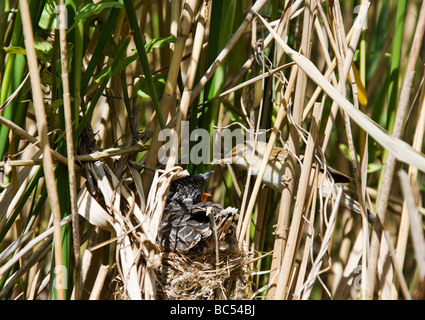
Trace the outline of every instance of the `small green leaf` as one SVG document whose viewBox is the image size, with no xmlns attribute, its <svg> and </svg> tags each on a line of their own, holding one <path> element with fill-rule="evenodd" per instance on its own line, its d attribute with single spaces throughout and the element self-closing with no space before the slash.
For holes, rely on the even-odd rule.
<svg viewBox="0 0 425 320">
<path fill-rule="evenodd" d="M 43 29 L 48 30 L 56 28 L 56 19 L 58 15 L 58 11 L 56 10 L 57 6 L 55 0 L 47 0 L 45 4 L 41 15 L 38 23 L 39 27 Z"/>
<path fill-rule="evenodd" d="M 86 5 L 81 9 L 80 9 L 75 17 L 75 21 L 73 26 L 78 22 L 80 21 L 89 22 L 93 20 L 103 13 L 104 10 L 114 8 L 122 8 L 123 4 L 119 2 L 113 1 L 103 1 L 96 4 L 93 3 L 89 3 Z"/>
<path fill-rule="evenodd" d="M 51 62 L 52 57 L 53 47 L 48 41 L 39 37 L 35 37 L 34 42 L 34 44 L 38 58 L 46 62 Z"/>
<path fill-rule="evenodd" d="M 136 53 L 132 55 L 123 59 L 122 61 L 118 62 L 118 63 L 112 72 L 112 75 L 116 74 L 120 72 L 126 68 L 127 66 L 138 58 L 138 54 Z"/>
<path fill-rule="evenodd" d="M 160 48 L 165 46 L 171 43 L 175 43 L 177 41 L 176 40 L 175 36 L 167 36 L 169 37 L 157 38 L 152 39 L 145 44 L 145 49 L 147 54 L 148 53 L 152 52 L 153 48 Z"/>
<path fill-rule="evenodd" d="M 4 47 L 4 51 L 7 53 L 12 54 L 17 54 L 26 55 L 26 50 L 24 48 L 17 46 L 11 46 L 7 47 Z"/>
<path fill-rule="evenodd" d="M 58 99 L 54 101 L 49 105 L 47 107 L 52 114 L 56 113 L 57 109 L 63 105 L 63 99 Z"/>
<path fill-rule="evenodd" d="M 52 52 L 53 48 L 51 44 L 47 41 L 41 38 L 35 36 L 34 41 L 34 45 L 36 52 L 37 58 L 46 62 L 51 62 Z M 26 49 L 18 46 L 10 46 L 4 48 L 4 51 L 10 54 L 17 54 L 26 55 Z"/>
<path fill-rule="evenodd" d="M 143 98 L 150 98 L 150 92 L 148 87 L 147 82 L 144 76 L 143 76 L 136 82 L 135 87 L 135 94 L 131 97 L 132 99 L 137 95 Z M 154 74 L 156 75 L 152 75 L 152 79 L 153 79 L 156 91 L 158 94 L 158 98 L 160 99 L 165 88 L 166 76 L 162 74 Z"/>
<path fill-rule="evenodd" d="M 340 151 L 342 152 L 344 156 L 347 160 L 351 161 L 351 158 L 350 151 L 347 145 L 343 144 L 340 144 L 339 147 Z M 360 157 L 357 153 L 357 161 L 360 161 Z"/>
<path fill-rule="evenodd" d="M 108 67 L 107 67 L 103 69 L 102 70 L 98 75 L 95 80 L 96 83 L 100 83 L 104 77 L 109 76 L 112 74 L 112 67 L 110 66 Z"/>
<path fill-rule="evenodd" d="M 373 173 L 381 170 L 383 166 L 380 164 L 373 163 L 369 163 L 367 169 L 367 173 Z"/>
<path fill-rule="evenodd" d="M 339 148 L 342 153 L 347 160 L 351 160 L 351 158 L 348 146 L 344 144 L 339 144 Z"/>
</svg>

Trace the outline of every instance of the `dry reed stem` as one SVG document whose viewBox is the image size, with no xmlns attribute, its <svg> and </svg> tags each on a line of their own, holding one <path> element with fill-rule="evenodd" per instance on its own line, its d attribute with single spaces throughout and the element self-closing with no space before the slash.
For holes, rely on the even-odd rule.
<svg viewBox="0 0 425 320">
<path fill-rule="evenodd" d="M 4 190 L 0 199 L 0 229 L 4 229 L 3 228 L 15 209 L 16 206 L 20 200 L 28 185 L 38 169 L 37 167 L 27 168 L 18 173 L 17 183 L 19 184 L 18 190 L 14 190 L 14 186 L 10 183 L 5 190 Z M 41 154 L 41 151 L 37 152 Z M 38 153 L 36 156 L 38 157 Z"/>
<path fill-rule="evenodd" d="M 352 286 L 352 282 L 356 281 L 359 277 L 355 276 L 359 273 L 357 270 L 360 260 L 362 256 L 363 246 L 363 238 L 364 238 L 362 229 L 360 229 L 357 235 L 352 248 L 349 254 L 345 267 L 343 271 L 342 278 L 339 283 L 335 291 L 334 298 L 336 300 L 340 300 L 347 299 L 346 294 L 347 296 L 347 290 Z M 355 299 L 359 299 L 356 296 Z M 357 277 L 357 279 L 352 278 Z"/>
<path fill-rule="evenodd" d="M 313 118 L 310 128 L 311 135 L 309 135 L 304 156 L 303 164 L 301 171 L 295 203 L 294 211 L 291 222 L 287 243 L 282 261 L 280 267 L 280 273 L 278 279 L 276 290 L 275 299 L 287 299 L 289 281 L 293 267 L 293 261 L 294 259 L 299 237 L 300 228 L 306 196 L 305 190 L 308 190 L 308 186 L 310 179 L 310 173 L 317 143 L 318 136 L 319 120 L 321 116 L 321 108 L 316 108 L 316 113 Z"/>
<path fill-rule="evenodd" d="M 292 87 L 288 86 L 286 93 L 286 98 L 280 105 L 278 113 L 264 154 L 259 168 L 259 172 L 255 181 L 246 210 L 245 209 L 245 202 L 243 202 L 240 212 L 240 218 L 238 222 L 237 233 L 240 245 L 245 246 L 249 246 L 245 239 L 248 235 L 251 216 L 259 190 L 261 185 L 261 181 L 265 172 L 267 163 L 281 126 L 286 115 L 286 105 L 289 100 L 289 96 L 292 91 Z M 293 67 L 291 75 L 291 79 L 295 79 L 296 72 L 297 68 Z M 247 184 L 250 180 L 250 176 L 248 173 Z M 244 193 L 244 200 L 248 194 Z M 265 43 L 269 42 L 267 37 Z M 280 22 L 276 28 L 279 28 Z M 294 85 L 295 81 L 291 84 Z"/>
<path fill-rule="evenodd" d="M 248 13 L 244 20 L 228 42 L 225 47 L 220 53 L 199 81 L 193 90 L 190 99 L 190 104 L 192 104 L 203 88 L 225 58 L 231 50 L 238 40 L 243 34 L 249 25 L 252 21 L 255 13 L 256 13 L 264 6 L 267 1 L 265 0 L 257 0 L 252 7 Z"/>
<path fill-rule="evenodd" d="M 184 7 L 179 21 L 178 32 L 173 55 L 170 65 L 164 90 L 160 103 L 160 107 L 161 111 L 166 118 L 170 112 L 174 113 L 175 103 L 175 89 L 177 85 L 177 79 L 179 72 L 182 58 L 185 47 L 186 40 L 189 35 L 194 18 L 197 0 L 188 0 Z M 146 165 L 150 167 L 155 167 L 158 160 L 158 152 L 162 144 L 159 138 L 161 127 L 156 124 L 146 161 Z M 145 193 L 148 193 L 150 187 L 153 179 L 153 174 L 149 171 L 144 171 L 142 179 Z M 171 153 L 178 151 L 172 149 Z"/>
<path fill-rule="evenodd" d="M 322 243 L 316 258 L 311 267 L 309 275 L 305 284 L 307 286 L 303 290 L 304 292 L 302 296 L 302 300 L 306 300 L 310 298 L 312 287 L 316 279 L 322 271 L 321 272 L 320 268 L 323 262 L 322 260 L 324 256 L 328 250 L 332 235 L 334 231 L 336 220 L 336 213 L 337 215 L 339 201 L 341 197 L 342 192 L 342 188 L 339 188 L 338 193 L 336 197 L 336 205 L 332 207 L 332 212 L 330 217 L 328 226 L 324 235 Z"/>
<path fill-rule="evenodd" d="M 406 203 L 404 200 L 401 212 L 401 219 L 399 228 L 395 253 L 396 255 L 396 260 L 402 270 L 404 263 L 405 257 L 408 238 L 409 228 L 409 215 L 407 209 Z M 425 132 L 425 95 L 423 90 L 423 99 L 420 110 L 414 136 L 412 145 L 416 150 L 420 150 L 422 145 Z M 416 181 L 418 173 L 417 167 L 409 166 L 408 173 L 409 179 L 412 184 Z M 391 298 L 393 299 L 397 299 L 398 293 L 395 286 L 393 288 Z"/>
<path fill-rule="evenodd" d="M 314 230 L 313 226 L 316 215 L 315 213 L 316 209 L 317 198 L 318 184 L 318 176 L 319 170 L 313 169 L 312 173 L 314 176 L 313 180 L 310 186 L 312 192 L 309 193 L 309 196 L 306 202 L 306 206 L 305 213 L 308 209 L 310 207 L 309 219 L 306 218 L 307 214 L 303 214 L 303 219 L 307 222 L 306 229 L 306 238 L 304 248 L 303 257 L 300 265 L 298 269 L 297 282 L 294 291 L 294 299 L 300 299 L 301 297 L 302 288 L 306 286 L 305 277 L 307 270 L 307 265 L 310 259 L 313 264 L 313 252 Z M 321 113 L 320 110 L 323 109 L 321 103 L 316 103 L 315 108 L 313 114 L 315 121 L 320 122 Z"/>
<path fill-rule="evenodd" d="M 402 269 L 396 258 L 396 253 L 390 236 L 388 231 L 385 231 L 384 235 L 385 235 L 386 242 L 389 248 L 390 256 L 400 284 L 401 290 L 406 300 L 412 300 L 410 293 L 403 274 Z"/>
<path fill-rule="evenodd" d="M 176 133 L 178 134 L 177 149 L 180 144 L 181 136 L 180 128 L 181 128 L 181 120 L 186 120 L 189 107 L 189 101 L 191 96 L 197 68 L 203 45 L 206 24 L 208 19 L 210 3 L 209 1 L 204 1 L 202 7 L 197 25 L 193 43 L 191 59 L 187 72 L 187 76 L 184 89 L 179 107 L 177 111 L 177 116 L 175 128 L 171 133 L 172 137 Z M 170 152 L 170 156 L 167 162 L 166 169 L 167 170 L 175 166 L 178 155 L 178 150 L 172 150 L 175 152 Z"/>
<path fill-rule="evenodd" d="M 282 262 L 284 250 L 288 236 L 290 211 L 293 198 L 293 193 L 296 176 L 296 171 L 295 169 L 298 164 L 289 161 L 285 173 L 285 177 L 288 177 L 288 185 L 282 192 L 279 207 L 279 212 L 276 231 L 275 229 L 276 237 L 274 243 L 274 250 L 272 259 L 270 281 L 270 288 L 268 294 L 268 298 L 273 298 L 274 297 L 278 279 L 277 275 Z M 283 96 L 284 105 L 288 104 L 294 88 L 299 68 L 297 65 L 292 67 L 291 73 L 284 97 Z M 295 140 L 298 135 L 294 132 L 296 128 L 291 128 L 289 144 L 289 150 L 294 153 L 296 153 L 295 146 Z M 279 110 L 279 113 L 282 108 L 283 117 L 285 116 L 286 110 L 284 110 L 282 106 Z M 274 128 L 278 128 L 275 122 Z"/>
<path fill-rule="evenodd" d="M 400 169 L 398 173 L 400 179 L 402 190 L 405 200 L 410 220 L 410 229 L 413 246 L 416 256 L 417 266 L 419 271 L 420 283 L 425 279 L 425 238 L 423 233 L 421 220 L 418 211 L 416 201 L 415 199 L 418 199 L 418 190 L 417 185 L 412 186 L 410 182 L 409 178 L 407 174 L 404 170 Z"/>
<path fill-rule="evenodd" d="M 361 29 L 359 26 L 363 26 L 369 6 L 369 1 L 363 1 L 359 14 L 359 18 L 356 22 L 353 27 L 354 32 L 351 38 L 349 46 L 347 44 L 344 40 L 346 39 L 342 19 L 342 13 L 338 2 L 335 2 L 333 7 L 335 19 L 335 31 L 337 34 L 337 40 L 340 50 L 339 56 L 341 60 L 339 61 L 340 75 L 339 87 L 342 95 L 346 96 L 345 83 L 352 65 L 352 60 L 360 37 Z M 352 167 L 353 169 L 358 201 L 359 201 L 362 215 L 362 223 L 365 235 L 367 233 L 368 224 L 365 203 L 365 190 L 363 190 L 366 182 L 366 173 L 361 174 L 357 158 L 357 153 L 355 149 L 351 127 L 350 120 L 346 112 L 344 112 L 344 119 L 347 139 L 349 148 Z M 364 237 L 362 261 L 362 274 L 364 281 L 362 288 L 363 292 L 362 297 L 366 298 L 367 276 L 366 278 L 367 254 L 369 245 L 367 237 Z M 354 103 L 356 108 L 358 109 L 358 105 L 355 92 L 356 88 L 354 83 L 353 88 Z M 354 79 L 353 74 L 350 78 Z"/>
<path fill-rule="evenodd" d="M 415 150 L 408 144 L 402 140 L 394 136 L 389 134 L 366 115 L 354 108 L 353 104 L 341 95 L 338 90 L 329 83 L 311 61 L 306 58 L 289 47 L 269 25 L 260 15 L 261 20 L 273 35 L 277 43 L 284 48 L 286 53 L 299 65 L 302 70 L 308 74 L 310 78 L 324 90 L 333 100 L 337 101 L 338 104 L 350 117 L 356 123 L 381 145 L 396 157 L 399 161 L 416 166 L 420 171 L 425 172 L 425 156 Z"/>
<path fill-rule="evenodd" d="M 289 227 L 289 222 L 291 211 L 291 206 L 293 202 L 293 193 L 295 182 L 298 178 L 295 168 L 298 164 L 293 162 L 291 158 L 285 170 L 285 175 L 288 181 L 287 187 L 283 189 L 280 200 L 279 206 L 279 210 L 275 232 L 274 249 L 272 258 L 269 282 L 268 299 L 273 299 L 275 295 L 276 287 L 278 279 L 278 272 L 279 272 L 287 239 Z M 289 106 L 291 96 L 294 90 L 299 69 L 297 65 L 293 65 L 284 96 L 279 88 L 282 84 L 278 83 L 276 88 L 277 96 L 276 104 L 281 105 L 283 99 Z M 278 33 L 284 38 L 288 32 L 288 24 L 295 9 L 296 3 L 300 4 L 300 0 L 293 4 L 290 0 L 286 5 L 284 12 L 277 28 Z M 298 154 L 298 141 L 299 137 L 295 128 L 291 126 L 289 131 L 288 150 L 294 154 Z M 280 63 L 284 61 L 284 52 L 280 47 L 276 47 L 276 63 Z M 267 41 L 270 37 L 269 43 L 273 39 L 273 35 L 269 34 L 266 39 Z"/>
<path fill-rule="evenodd" d="M 294 95 L 293 110 L 291 116 L 293 123 L 290 131 L 289 146 L 292 151 L 299 155 L 299 149 L 300 139 L 299 132 L 297 132 L 296 127 L 301 125 L 303 108 L 306 94 L 307 82 L 307 75 L 299 69 L 294 90 Z M 298 245 L 299 241 L 295 233 L 290 232 L 286 241 L 286 248 L 283 257 L 279 266 L 281 273 L 277 279 L 275 299 L 285 299 L 286 295 L 285 291 L 289 280 L 290 273 L 292 268 L 292 258 Z M 311 43 L 310 45 L 313 16 L 313 6 L 310 0 L 305 3 L 303 14 L 303 22 L 300 47 L 299 49 L 305 56 L 309 57 L 311 52 Z M 296 227 L 298 234 L 301 221 L 302 211 L 300 211 L 301 207 L 296 207 L 303 204 L 306 198 L 300 198 L 298 204 L 295 200 L 295 206 L 290 228 Z M 283 209 L 285 225 L 289 226 L 289 206 L 284 204 Z M 307 184 L 303 184 L 300 176 L 297 194 L 300 194 L 300 190 L 306 190 Z M 293 196 L 292 190 L 288 189 L 285 193 L 286 202 Z M 307 165 L 301 169 L 301 176 L 304 170 L 310 171 L 311 162 L 302 162 Z M 299 177 L 291 177 L 294 173 L 290 173 L 290 179 L 296 179 Z M 290 266 L 284 264 L 288 263 L 289 259 L 291 259 Z M 316 117 L 314 121 L 321 122 Z M 289 167 L 287 171 L 293 171 Z M 309 179 L 304 181 L 308 183 Z M 308 179 L 305 175 L 304 179 Z M 282 200 L 284 199 L 282 195 Z"/>
<path fill-rule="evenodd" d="M 393 137 L 397 138 L 401 136 L 406 114 L 416 66 L 422 42 L 425 29 L 425 0 L 421 6 L 418 22 L 414 37 L 412 43 L 412 47 L 408 62 L 407 69 L 400 95 L 393 131 Z M 384 168 L 382 185 L 384 186 L 381 190 L 377 206 L 377 214 L 382 224 L 384 224 L 386 215 L 386 210 L 388 203 L 396 162 L 396 160 L 404 161 L 393 152 L 389 152 Z M 370 263 L 368 267 L 368 278 L 367 299 L 373 299 L 377 267 L 377 263 L 379 256 L 379 244 L 382 238 L 382 225 L 379 224 L 372 235 L 370 258 Z M 423 171 L 422 167 L 412 163 L 406 162 L 417 167 L 419 170 Z"/>
<path fill-rule="evenodd" d="M 122 147 L 124 146 L 110 148 L 100 151 L 96 151 L 90 154 L 78 155 L 74 157 L 75 160 L 81 162 L 86 162 L 95 161 L 107 158 L 123 155 L 145 151 L 149 148 L 141 143 L 137 143 L 129 147 Z M 36 159 L 28 160 L 18 160 L 0 161 L 0 167 L 4 167 L 8 165 L 13 167 L 14 166 L 34 166 L 42 164 L 42 159 L 37 159 L 39 158 L 37 155 Z"/>
<path fill-rule="evenodd" d="M 41 141 L 37 139 L 17 125 L 11 121 L 4 118 L 4 117 L 0 116 L 0 123 L 19 135 L 23 138 L 36 146 L 41 149 L 40 145 Z M 51 153 L 54 158 L 58 160 L 62 163 L 66 165 L 68 164 L 66 157 L 65 157 L 59 153 L 51 149 Z"/>
<path fill-rule="evenodd" d="M 34 45 L 34 37 L 31 22 L 31 18 L 27 1 L 21 0 L 19 1 L 22 18 L 23 31 L 25 38 L 25 46 L 27 53 L 27 58 L 30 75 L 31 85 L 38 130 L 40 137 L 41 148 L 43 151 L 43 164 L 45 175 L 46 185 L 48 192 L 54 223 L 54 233 L 55 263 L 57 268 L 62 265 L 62 249 L 61 245 L 60 214 L 59 200 L 56 188 L 56 184 L 52 158 L 52 154 L 47 133 L 47 124 L 40 78 L 38 71 L 38 63 Z M 57 287 L 57 299 L 64 300 L 64 292 L 63 287 Z M 63 281 L 62 274 L 58 272 L 56 276 L 59 282 Z"/>
<path fill-rule="evenodd" d="M 68 164 L 68 175 L 70 190 L 70 197 L 72 221 L 73 248 L 75 263 L 75 298 L 79 300 L 81 292 L 81 275 L 80 252 L 80 237 L 77 207 L 77 190 L 75 173 L 74 148 L 72 122 L 71 105 L 69 87 L 67 48 L 66 28 L 60 28 L 59 33 L 60 43 L 62 79 L 64 112 L 66 131 L 66 140 Z M 59 13 L 61 21 L 66 21 L 65 10 L 59 10 Z M 64 0 L 60 0 L 59 5 L 64 6 Z"/>
<path fill-rule="evenodd" d="M 101 265 L 98 271 L 98 273 L 92 290 L 90 294 L 89 300 L 99 300 L 104 284 L 106 277 L 108 272 L 109 266 L 105 265 Z"/>
</svg>

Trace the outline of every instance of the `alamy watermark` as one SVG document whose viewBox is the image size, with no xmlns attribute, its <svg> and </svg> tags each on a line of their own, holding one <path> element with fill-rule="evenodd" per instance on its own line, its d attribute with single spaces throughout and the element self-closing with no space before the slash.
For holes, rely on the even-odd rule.
<svg viewBox="0 0 425 320">
<path fill-rule="evenodd" d="M 68 271 L 66 266 L 63 265 L 59 265 L 54 268 L 54 274 L 55 276 L 53 280 L 53 287 L 57 289 L 68 289 Z"/>
<path fill-rule="evenodd" d="M 67 9 L 65 5 L 58 5 L 56 6 L 55 7 L 53 13 L 57 15 L 55 19 L 55 28 L 58 29 L 68 29 L 68 14 Z"/>
<path fill-rule="evenodd" d="M 189 132 L 189 121 L 182 121 L 181 126 L 181 144 L 180 153 L 176 162 L 180 164 L 188 164 L 189 160 L 194 164 L 213 164 L 223 159 L 223 156 L 228 156 L 234 147 L 254 140 L 265 143 L 266 141 L 266 130 L 260 129 L 255 135 L 249 131 L 245 133 L 240 127 L 232 130 L 228 128 L 223 129 L 219 128 L 213 129 L 211 135 L 206 129 L 200 128 L 195 129 Z M 177 132 L 171 129 L 162 129 L 159 135 L 159 141 L 163 141 L 164 143 L 159 151 L 158 159 L 161 164 L 166 164 L 170 156 L 178 154 L 178 136 Z M 253 150 L 248 148 L 248 152 Z"/>
</svg>

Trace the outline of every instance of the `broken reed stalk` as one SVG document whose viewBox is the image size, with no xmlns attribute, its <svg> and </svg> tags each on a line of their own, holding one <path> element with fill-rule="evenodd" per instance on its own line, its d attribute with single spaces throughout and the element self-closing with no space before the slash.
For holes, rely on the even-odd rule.
<svg viewBox="0 0 425 320">
<path fill-rule="evenodd" d="M 79 162 L 84 162 L 95 161 L 107 158 L 134 153 L 142 152 L 147 150 L 149 146 L 143 144 L 139 142 L 129 147 L 116 147 L 110 148 L 100 151 L 96 151 L 90 154 L 78 155 L 73 158 Z M 29 160 L 20 160 L 0 161 L 0 167 L 3 167 L 7 165 L 14 166 L 31 166 L 38 165 L 42 164 L 42 159 L 37 159 L 33 160 L 27 159 Z M 68 159 L 65 156 L 64 159 Z"/>
<path fill-rule="evenodd" d="M 30 74 L 31 85 L 38 132 L 39 132 L 41 148 L 43 152 L 43 161 L 44 175 L 49 196 L 48 198 L 50 203 L 53 216 L 54 226 L 54 237 L 55 259 L 55 264 L 58 269 L 62 264 L 62 253 L 60 221 L 60 211 L 58 194 L 56 188 L 56 182 L 50 145 L 47 133 L 47 124 L 40 78 L 38 68 L 38 63 L 35 49 L 33 32 L 28 4 L 27 0 L 19 0 L 20 9 L 22 17 L 22 23 L 25 40 L 25 46 L 27 54 L 28 66 Z M 63 285 L 56 288 L 58 299 L 62 300 L 65 299 Z M 57 272 L 56 276 L 58 283 L 63 283 L 63 276 L 61 272 Z"/>
</svg>

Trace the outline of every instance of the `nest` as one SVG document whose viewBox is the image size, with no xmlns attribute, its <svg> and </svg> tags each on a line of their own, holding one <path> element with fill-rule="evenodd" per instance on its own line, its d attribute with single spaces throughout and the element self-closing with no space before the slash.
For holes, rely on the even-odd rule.
<svg viewBox="0 0 425 320">
<path fill-rule="evenodd" d="M 133 186 L 126 184 L 115 176 L 109 166 L 102 162 L 95 162 L 89 168 L 95 178 L 98 191 L 96 196 L 85 187 L 78 196 L 79 214 L 95 226 L 116 233 L 116 255 L 115 264 L 111 269 L 102 292 L 102 299 L 124 300 L 148 299 L 244 299 L 250 296 L 251 288 L 246 276 L 247 254 L 237 249 L 219 253 L 218 264 L 215 252 L 210 254 L 190 253 L 163 253 L 155 240 L 171 180 L 188 175 L 187 171 L 177 167 L 162 173 L 156 173 L 149 195 L 145 198 L 142 191 L 139 173 L 130 167 L 130 172 L 134 182 Z"/>
<path fill-rule="evenodd" d="M 248 255 L 244 253 L 240 252 L 229 254 L 221 254 L 218 267 L 216 267 L 216 258 L 215 254 L 200 255 L 197 253 L 184 253 L 161 252 L 161 265 L 155 270 L 157 299 L 166 300 L 242 300 L 247 299 L 252 296 L 252 287 L 247 275 L 247 268 Z M 116 267 L 114 267 L 111 275 L 107 282 L 108 284 L 104 298 L 115 300 L 129 300 L 122 278 Z"/>
<path fill-rule="evenodd" d="M 216 254 L 201 255 L 196 253 L 190 253 L 186 254 L 169 252 L 171 253 L 162 253 L 161 259 L 162 263 L 157 271 L 158 291 L 158 297 L 161 299 L 178 300 L 176 299 L 199 300 L 208 300 L 229 299 L 236 300 L 245 299 L 251 295 L 251 286 L 246 276 L 247 272 L 246 268 L 247 255 L 241 252 L 225 253 L 220 255 L 218 266 L 216 268 Z"/>
</svg>

